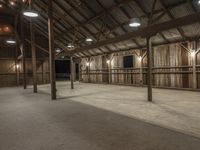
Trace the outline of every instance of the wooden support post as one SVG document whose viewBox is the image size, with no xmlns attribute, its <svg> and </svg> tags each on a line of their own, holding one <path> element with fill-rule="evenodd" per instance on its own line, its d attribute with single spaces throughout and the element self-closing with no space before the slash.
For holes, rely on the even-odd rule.
<svg viewBox="0 0 200 150">
<path fill-rule="evenodd" d="M 42 63 L 42 83 L 45 84 L 44 79 L 44 60 Z"/>
<path fill-rule="evenodd" d="M 88 63 L 89 61 L 88 70 L 88 83 L 90 83 L 90 61 L 91 61 L 89 57 Z"/>
<path fill-rule="evenodd" d="M 74 73 L 73 77 L 73 81 L 76 82 L 76 75 L 77 77 L 76 72 L 76 63 L 74 61 L 73 66 L 73 73 Z"/>
<path fill-rule="evenodd" d="M 151 37 L 147 37 L 147 44 L 146 42 L 147 46 L 147 53 L 148 67 L 147 81 L 148 85 L 148 101 L 152 101 L 152 48 L 151 41 Z"/>
<path fill-rule="evenodd" d="M 197 80 L 196 67 L 196 56 L 197 58 L 196 53 L 198 49 L 198 43 L 199 42 L 195 41 L 195 49 L 192 55 L 192 66 L 193 70 L 192 68 L 193 72 L 193 89 L 196 89 L 197 87 Z"/>
<path fill-rule="evenodd" d="M 82 74 L 81 67 L 81 61 L 79 61 L 79 83 L 81 80 L 82 75 L 81 72 Z"/>
<path fill-rule="evenodd" d="M 51 90 L 51 96 L 52 100 L 55 100 L 56 98 L 56 87 L 55 70 L 55 56 L 54 43 L 53 26 L 53 13 L 52 0 L 48 0 L 48 26 L 49 42 L 49 56 L 50 70 L 50 74 Z"/>
<path fill-rule="evenodd" d="M 73 57 L 71 55 L 70 60 L 70 66 L 71 72 L 70 70 L 71 73 L 70 74 L 71 88 L 72 89 L 74 89 L 74 68 Z"/>
<path fill-rule="evenodd" d="M 31 43 L 32 57 L 32 63 L 33 77 L 33 92 L 36 93 L 37 93 L 37 76 L 36 61 L 36 55 L 35 40 L 35 33 L 34 24 L 32 20 L 31 19 L 30 25 L 31 39 Z M 31 5 L 33 5 L 33 0 L 30 2 L 32 2 Z"/>
<path fill-rule="evenodd" d="M 20 48 L 22 55 L 22 59 L 23 73 L 23 88 L 25 89 L 27 88 L 26 69 L 26 61 L 25 57 L 26 57 L 24 46 L 24 20 L 23 15 L 21 12 L 20 19 L 20 31 L 21 39 Z M 21 10 L 23 10 L 24 6 L 24 4 L 21 0 Z"/>
<path fill-rule="evenodd" d="M 111 62 L 112 61 L 108 60 L 108 83 L 111 84 Z"/>
<path fill-rule="evenodd" d="M 18 46 L 16 46 L 16 53 L 15 64 L 14 68 L 15 66 L 16 78 L 16 85 L 19 86 L 19 62 L 17 58 L 18 54 L 18 49 L 17 51 Z"/>
<path fill-rule="evenodd" d="M 16 61 L 16 68 L 17 80 L 17 86 L 19 86 L 20 82 L 20 78 L 19 65 L 18 63 L 20 62 Z"/>
<path fill-rule="evenodd" d="M 139 83 L 141 87 L 143 84 L 143 57 L 141 56 L 139 57 L 140 69 L 140 83 Z"/>
</svg>

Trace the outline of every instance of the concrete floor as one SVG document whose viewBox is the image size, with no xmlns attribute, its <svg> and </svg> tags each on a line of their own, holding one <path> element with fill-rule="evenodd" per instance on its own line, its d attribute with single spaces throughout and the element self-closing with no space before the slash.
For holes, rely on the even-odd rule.
<svg viewBox="0 0 200 150">
<path fill-rule="evenodd" d="M 199 150 L 200 146 L 200 92 L 181 91 L 157 89 L 153 89 L 154 102 L 150 103 L 146 102 L 146 88 L 142 88 L 123 86 L 104 85 L 76 83 L 74 91 L 70 89 L 70 84 L 66 82 L 57 82 L 59 99 L 51 102 L 49 93 L 50 89 L 48 85 L 39 86 L 39 94 L 32 94 L 32 87 L 25 90 L 21 88 L 0 88 L 0 150 L 90 150 Z"/>
</svg>

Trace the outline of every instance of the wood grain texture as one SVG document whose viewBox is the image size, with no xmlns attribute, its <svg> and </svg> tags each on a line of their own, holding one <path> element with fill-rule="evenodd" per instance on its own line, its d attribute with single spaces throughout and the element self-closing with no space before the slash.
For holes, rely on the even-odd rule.
<svg viewBox="0 0 200 150">
<path fill-rule="evenodd" d="M 185 48 L 191 50 L 193 49 L 193 42 L 184 43 L 185 49 L 180 43 L 161 46 L 155 47 L 153 49 L 153 86 L 164 87 L 187 88 L 192 88 L 193 84 L 192 75 L 192 59 L 191 55 Z M 139 56 L 142 54 L 140 50 L 135 50 L 133 51 L 121 52 L 115 53 L 111 61 L 111 84 L 140 85 L 140 65 Z M 108 71 L 106 61 L 106 57 L 110 56 L 96 56 L 92 58 L 90 63 L 91 71 L 86 73 L 85 69 L 86 63 L 86 57 L 81 60 L 82 71 L 81 77 L 83 82 L 87 82 L 87 77 L 90 76 L 90 81 L 94 83 L 107 83 L 108 77 Z M 135 57 L 134 68 L 123 68 L 123 57 L 127 55 L 134 55 Z M 146 85 L 147 83 L 147 60 L 146 55 L 142 61 L 142 67 L 143 84 Z M 197 88 L 200 88 L 200 53 L 198 53 L 196 57 L 197 57 L 196 67 L 197 73 Z M 198 42 L 198 49 L 200 46 Z"/>
</svg>

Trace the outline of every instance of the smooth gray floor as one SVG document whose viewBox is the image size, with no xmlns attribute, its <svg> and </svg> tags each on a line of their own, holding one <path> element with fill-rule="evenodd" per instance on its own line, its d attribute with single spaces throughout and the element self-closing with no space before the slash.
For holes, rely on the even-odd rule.
<svg viewBox="0 0 200 150">
<path fill-rule="evenodd" d="M 33 94 L 31 88 L 24 90 L 20 88 L 0 88 L 0 150 L 200 150 L 200 139 L 196 138 L 192 136 L 171 130 L 155 125 L 112 111 L 81 102 L 73 100 L 73 96 L 65 98 L 61 96 L 59 100 L 55 101 L 50 101 L 50 95 L 46 92 L 49 87 L 47 86 L 42 86 L 38 94 Z M 84 95 L 74 96 L 81 98 L 83 102 L 88 99 L 89 93 Z M 73 92 L 69 88 L 69 82 L 66 89 L 65 86 L 66 94 L 70 94 L 68 92 L 76 93 L 76 88 Z M 79 87 L 89 91 L 86 87 L 90 86 L 82 83 Z M 103 95 L 96 90 L 96 94 L 92 93 L 95 98 L 95 94 L 98 100 L 100 95 Z M 107 91 L 112 87 L 107 86 Z M 94 87 L 99 85 L 91 85 L 90 87 L 94 86 Z"/>
</svg>

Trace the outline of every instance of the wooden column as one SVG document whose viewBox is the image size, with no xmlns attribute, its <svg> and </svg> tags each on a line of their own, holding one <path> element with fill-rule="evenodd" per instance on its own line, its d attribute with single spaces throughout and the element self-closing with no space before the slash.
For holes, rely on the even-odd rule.
<svg viewBox="0 0 200 150">
<path fill-rule="evenodd" d="M 37 76 L 36 61 L 36 55 L 35 40 L 35 32 L 33 20 L 31 18 L 30 25 L 31 40 L 32 59 L 32 63 L 33 77 L 33 92 L 36 93 L 37 93 Z M 33 0 L 31 1 L 31 5 L 33 5 Z"/>
<path fill-rule="evenodd" d="M 81 76 L 82 78 L 81 71 L 82 73 L 81 68 L 81 62 L 79 60 L 79 83 L 81 80 Z"/>
<path fill-rule="evenodd" d="M 90 83 L 90 61 L 91 61 L 89 57 L 88 63 L 89 61 L 88 70 L 88 83 Z"/>
<path fill-rule="evenodd" d="M 141 56 L 139 57 L 140 65 L 140 83 L 139 83 L 141 87 L 143 84 L 143 57 Z"/>
<path fill-rule="evenodd" d="M 111 61 L 109 59 L 108 66 L 108 81 L 110 85 L 111 83 Z"/>
<path fill-rule="evenodd" d="M 73 73 L 74 73 L 73 77 L 73 81 L 76 82 L 76 64 L 77 63 L 73 62 Z"/>
<path fill-rule="evenodd" d="M 184 47 L 188 48 L 188 43 L 184 43 L 182 47 L 181 45 L 181 58 L 182 66 L 188 66 L 189 64 L 188 56 L 189 57 L 191 57 L 191 56 L 186 50 Z M 181 75 L 182 77 L 182 88 L 189 88 L 189 74 L 183 74 Z M 189 71 L 189 68 L 186 68 L 184 67 L 180 70 L 183 71 Z M 190 59 L 192 60 L 193 58 Z"/>
<path fill-rule="evenodd" d="M 147 81 L 148 87 L 148 101 L 152 101 L 152 48 L 151 41 L 151 37 L 147 37 L 147 53 L 148 67 Z"/>
<path fill-rule="evenodd" d="M 17 58 L 18 54 L 18 45 L 16 45 L 15 55 L 16 55 L 15 60 L 15 64 L 14 68 L 15 66 L 16 78 L 16 85 L 19 86 L 19 62 Z"/>
<path fill-rule="evenodd" d="M 196 56 L 197 58 L 196 53 L 198 49 L 198 44 L 197 46 L 198 42 L 196 40 L 195 42 L 195 47 L 194 54 L 192 56 L 192 60 L 193 74 L 193 88 L 196 89 L 197 87 L 197 80 L 196 67 Z"/>
<path fill-rule="evenodd" d="M 71 68 L 70 74 L 71 88 L 72 89 L 74 89 L 74 67 L 73 58 L 71 55 L 70 60 L 70 70 Z"/>
<path fill-rule="evenodd" d="M 56 98 L 56 87 L 55 70 L 55 58 L 54 43 L 53 26 L 53 13 L 52 0 L 48 0 L 48 26 L 49 42 L 49 54 L 50 70 L 50 74 L 51 90 L 51 96 L 52 100 L 55 100 Z"/>
<path fill-rule="evenodd" d="M 42 68 L 42 72 L 43 76 L 42 74 L 43 78 L 43 84 L 46 84 L 47 82 L 46 68 L 47 67 L 46 64 L 46 58 L 44 62 L 43 60 Z"/>
<path fill-rule="evenodd" d="M 22 55 L 22 59 L 23 73 L 23 88 L 25 89 L 27 88 L 27 84 L 26 69 L 26 61 L 25 57 L 26 57 L 24 45 L 24 20 L 23 15 L 21 12 L 20 19 L 20 31 L 21 39 L 20 48 Z M 21 0 L 21 10 L 23 10 L 24 6 L 24 4 Z"/>
<path fill-rule="evenodd" d="M 45 84 L 44 79 L 44 60 L 42 63 L 42 83 Z"/>
</svg>

